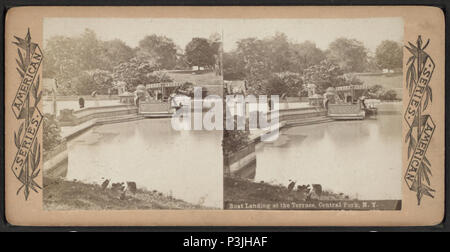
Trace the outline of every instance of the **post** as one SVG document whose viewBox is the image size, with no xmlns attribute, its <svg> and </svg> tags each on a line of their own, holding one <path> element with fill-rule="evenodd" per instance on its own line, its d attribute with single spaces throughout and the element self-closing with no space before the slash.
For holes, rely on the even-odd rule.
<svg viewBox="0 0 450 252">
<path fill-rule="evenodd" d="M 57 80 L 55 79 L 53 84 L 54 84 L 52 88 L 52 91 L 53 95 L 52 93 L 53 107 L 53 114 L 55 117 L 56 119 L 57 113 L 57 103 L 56 92 Z"/>
</svg>

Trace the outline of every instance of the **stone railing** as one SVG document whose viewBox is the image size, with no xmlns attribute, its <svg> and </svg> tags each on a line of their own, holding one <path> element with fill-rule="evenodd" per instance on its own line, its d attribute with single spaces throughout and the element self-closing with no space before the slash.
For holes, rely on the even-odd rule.
<svg viewBox="0 0 450 252">
<path fill-rule="evenodd" d="M 91 107 L 82 109 L 75 111 L 71 109 L 64 109 L 60 111 L 60 116 L 58 117 L 59 125 L 63 127 L 66 126 L 73 126 L 78 125 L 87 121 L 94 119 L 110 117 L 126 115 L 131 114 L 137 114 L 138 110 L 136 106 L 126 105 L 113 105 L 115 106 Z"/>
<path fill-rule="evenodd" d="M 255 168 L 256 166 L 256 162 L 255 143 L 249 143 L 248 145 L 233 153 L 228 155 L 224 156 L 224 175 L 236 175 L 242 177 L 248 177 L 254 175 Z"/>
</svg>

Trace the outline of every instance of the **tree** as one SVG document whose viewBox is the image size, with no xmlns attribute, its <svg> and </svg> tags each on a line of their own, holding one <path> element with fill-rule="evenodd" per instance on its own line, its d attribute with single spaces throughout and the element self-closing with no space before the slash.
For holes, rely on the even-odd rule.
<svg viewBox="0 0 450 252">
<path fill-rule="evenodd" d="M 70 83 L 74 83 L 73 88 L 76 94 L 81 95 L 88 95 L 95 91 L 96 91 L 96 87 L 92 74 L 86 71 L 82 71 L 78 76 L 73 78 Z"/>
<path fill-rule="evenodd" d="M 299 44 L 290 42 L 287 36 L 282 33 L 278 33 L 273 36 L 265 39 L 248 38 L 237 41 L 237 47 L 235 51 L 224 54 L 224 79 L 228 80 L 241 79 L 246 79 L 249 84 L 249 92 L 253 94 L 265 94 L 268 92 L 274 92 L 274 88 L 278 89 L 272 84 L 281 81 L 274 74 L 287 72 L 294 73 L 301 73 L 310 66 L 318 64 L 325 59 L 325 55 L 314 43 L 307 41 Z"/>
<path fill-rule="evenodd" d="M 193 38 L 186 46 L 185 53 L 187 62 L 190 66 L 213 67 L 215 63 L 215 56 L 214 58 L 215 53 L 208 40 L 204 38 Z"/>
<path fill-rule="evenodd" d="M 131 58 L 135 57 L 136 52 L 122 41 L 118 39 L 114 39 L 116 40 L 107 41 L 103 42 L 103 57 L 105 57 L 105 63 L 107 63 L 107 69 L 108 71 L 112 71 L 115 66 L 121 63 L 129 61 Z"/>
<path fill-rule="evenodd" d="M 109 63 L 104 56 L 103 43 L 97 39 L 96 34 L 91 30 L 87 29 L 80 36 L 74 37 L 70 37 L 58 36 L 50 38 L 45 48 L 44 67 L 43 75 L 47 78 L 55 78 L 58 83 L 58 92 L 64 95 L 77 94 L 77 90 L 84 90 L 86 87 L 76 87 L 85 76 L 82 76 L 83 72 L 95 69 L 108 69 Z"/>
<path fill-rule="evenodd" d="M 369 86 L 368 93 L 368 97 L 374 99 L 378 99 L 380 98 L 384 91 L 384 89 L 381 85 L 377 84 L 370 87 Z"/>
<path fill-rule="evenodd" d="M 235 130 L 224 130 L 224 133 L 222 142 L 222 146 L 224 154 L 224 158 L 225 158 L 244 147 L 248 145 L 249 141 L 249 136 L 250 134 L 248 130 L 237 130 L 236 127 L 237 127 L 235 122 Z"/>
<path fill-rule="evenodd" d="M 221 74 L 220 68 L 224 68 L 220 65 L 224 63 L 222 61 L 221 63 L 220 57 L 222 44 L 221 39 L 221 35 L 218 33 L 214 33 L 210 35 L 208 40 L 210 45 L 210 47 L 214 55 L 214 69 L 216 70 L 216 74 Z"/>
<path fill-rule="evenodd" d="M 221 42 L 221 35 L 218 33 L 214 33 L 209 36 L 208 41 L 210 45 L 211 49 L 215 55 L 219 55 L 220 54 Z"/>
<path fill-rule="evenodd" d="M 241 80 L 245 79 L 246 74 L 245 70 L 245 66 L 244 62 L 235 51 L 231 51 L 233 52 L 225 53 L 223 55 L 223 76 L 224 80 Z"/>
<path fill-rule="evenodd" d="M 130 58 L 134 57 L 134 51 L 123 42 L 119 40 L 107 41 L 105 42 L 97 39 L 96 35 L 92 30 L 86 29 L 82 35 L 73 37 L 56 36 L 49 39 L 44 49 L 45 53 L 43 74 L 45 78 L 53 78 L 57 80 L 58 84 L 58 93 L 65 95 L 76 94 L 79 92 L 85 93 L 89 90 L 96 90 L 95 83 L 90 75 L 93 71 L 107 71 L 111 72 L 116 65 L 129 60 Z M 95 85 L 89 88 L 88 85 Z"/>
<path fill-rule="evenodd" d="M 298 96 L 302 88 L 303 82 L 302 77 L 299 73 L 286 72 L 281 73 L 277 73 L 272 75 L 268 82 L 268 95 L 278 95 L 280 96 L 284 94 L 288 96 Z"/>
<path fill-rule="evenodd" d="M 304 84 L 315 84 L 317 87 L 317 93 L 324 93 L 328 87 L 333 87 L 345 85 L 345 80 L 342 69 L 338 66 L 324 59 L 320 64 L 312 66 L 306 69 L 303 74 Z"/>
<path fill-rule="evenodd" d="M 109 71 L 101 70 L 97 69 L 97 70 L 90 71 L 89 73 L 92 77 L 92 80 L 95 87 L 95 90 L 101 94 L 107 94 L 109 90 L 113 88 L 113 83 L 114 79 L 113 78 L 113 74 Z"/>
<path fill-rule="evenodd" d="M 77 45 L 77 51 L 71 51 L 70 53 L 74 54 L 74 57 L 76 57 L 81 71 L 97 69 L 108 70 L 109 64 L 109 59 L 105 55 L 106 50 L 105 50 L 103 42 L 97 38 L 95 32 L 87 28 L 79 38 L 75 38 Z"/>
<path fill-rule="evenodd" d="M 49 151 L 53 149 L 62 142 L 61 131 L 60 127 L 59 127 L 54 115 L 46 113 L 45 115 L 44 113 L 43 124 L 43 147 L 44 151 Z"/>
<path fill-rule="evenodd" d="M 308 41 L 298 44 L 293 44 L 291 47 L 293 52 L 291 61 L 292 65 L 291 71 L 297 72 L 301 73 L 307 68 L 313 65 L 317 65 L 326 58 L 325 54 L 322 50 L 317 47 L 315 43 Z"/>
<path fill-rule="evenodd" d="M 292 64 L 291 60 L 293 55 L 293 51 L 291 49 L 291 45 L 287 37 L 284 33 L 276 33 L 274 36 L 267 38 L 262 41 L 266 50 L 264 53 L 268 62 L 268 66 L 270 71 L 275 73 L 278 72 L 282 72 L 291 70 Z"/>
<path fill-rule="evenodd" d="M 76 94 L 83 95 L 88 95 L 95 91 L 99 94 L 107 94 L 109 89 L 113 88 L 113 77 L 111 72 L 104 70 L 100 70 L 96 70 L 88 71 L 84 71 L 80 73 L 77 77 L 72 78 L 70 83 L 71 83 Z"/>
<path fill-rule="evenodd" d="M 384 92 L 380 98 L 383 100 L 394 101 L 392 100 L 397 100 L 397 94 L 395 90 L 389 89 Z"/>
<path fill-rule="evenodd" d="M 263 41 L 256 38 L 248 38 L 237 41 L 236 55 L 239 60 L 239 66 L 242 66 L 245 73 L 245 78 L 248 82 L 249 86 L 249 93 L 254 95 L 263 94 L 267 93 L 266 87 L 267 81 L 271 75 L 267 53 L 267 45 Z"/>
<path fill-rule="evenodd" d="M 158 68 L 157 64 L 153 61 L 148 60 L 146 57 L 135 57 L 129 61 L 120 64 L 114 68 L 113 77 L 115 81 L 122 81 L 126 83 L 128 91 L 134 91 L 137 86 L 142 84 L 143 85 L 152 83 L 172 81 L 168 76 L 156 71 Z"/>
<path fill-rule="evenodd" d="M 151 58 L 163 69 L 174 69 L 177 63 L 177 47 L 173 41 L 173 40 L 168 38 L 164 36 L 157 36 L 159 35 L 154 35 L 147 36 L 139 42 L 139 47 L 142 53 L 146 54 L 147 56 Z"/>
<path fill-rule="evenodd" d="M 380 68 L 385 69 L 389 69 L 391 70 L 397 68 L 401 68 L 402 66 L 403 53 L 401 45 L 394 41 L 386 40 L 381 42 L 381 44 L 377 47 L 375 55 L 376 61 L 376 62 Z"/>
<path fill-rule="evenodd" d="M 368 91 L 368 97 L 373 99 L 388 100 L 390 101 L 398 99 L 396 90 L 390 89 L 386 89 L 382 86 L 378 84 L 370 87 Z"/>
<path fill-rule="evenodd" d="M 339 65 L 341 69 L 345 72 L 362 72 L 367 63 L 367 51 L 362 42 L 354 39 L 338 38 L 330 44 L 327 52 L 327 56 L 328 60 L 335 64 Z"/>
</svg>

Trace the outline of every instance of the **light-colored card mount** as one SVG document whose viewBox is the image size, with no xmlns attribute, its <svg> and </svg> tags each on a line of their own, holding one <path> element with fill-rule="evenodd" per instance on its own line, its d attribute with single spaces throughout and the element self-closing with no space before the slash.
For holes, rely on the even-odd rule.
<svg viewBox="0 0 450 252">
<path fill-rule="evenodd" d="M 445 95 L 445 45 L 444 16 L 442 10 L 434 7 L 415 6 L 339 7 L 289 7 L 19 7 L 10 9 L 7 13 L 5 27 L 5 197 L 7 221 L 13 225 L 42 226 L 208 226 L 414 226 L 435 225 L 441 222 L 444 216 Z M 373 173 L 366 174 L 362 183 L 373 184 L 374 180 L 382 187 L 387 187 L 387 181 L 398 181 L 399 193 L 395 206 L 384 209 L 377 208 L 361 209 L 363 204 L 376 204 L 380 201 L 358 200 L 356 209 L 341 207 L 318 207 L 313 204 L 311 208 L 291 207 L 284 209 L 278 205 L 270 209 L 229 209 L 229 202 L 223 202 L 223 196 L 229 188 L 223 183 L 225 167 L 222 163 L 222 136 L 215 137 L 216 145 L 208 143 L 207 136 L 197 143 L 210 147 L 201 150 L 208 154 L 200 155 L 193 145 L 178 144 L 175 150 L 190 156 L 173 155 L 171 159 L 162 149 L 145 155 L 166 156 L 166 160 L 158 158 L 151 166 L 178 165 L 179 172 L 173 172 L 179 177 L 182 173 L 186 180 L 196 181 L 198 189 L 191 191 L 203 200 L 199 204 L 210 200 L 214 206 L 206 209 L 192 209 L 192 205 L 183 201 L 172 202 L 172 194 L 160 196 L 185 209 L 159 209 L 127 208 L 131 203 L 119 203 L 127 206 L 119 208 L 105 206 L 88 208 L 68 208 L 63 204 L 51 206 L 44 204 L 44 195 L 49 187 L 44 183 L 45 163 L 49 161 L 43 146 L 43 132 L 46 122 L 44 102 L 51 102 L 43 90 L 53 85 L 46 77 L 46 65 L 56 58 L 47 57 L 46 50 L 48 36 L 62 35 L 67 37 L 73 27 L 70 20 L 84 24 L 88 21 L 103 30 L 106 25 L 98 20 L 153 20 L 146 25 L 158 25 L 157 31 L 177 29 L 177 19 L 192 23 L 191 29 L 199 34 L 202 28 L 201 21 L 211 23 L 203 29 L 217 23 L 217 34 L 223 34 L 222 22 L 234 22 L 241 19 L 242 25 L 229 26 L 236 31 L 235 36 L 242 36 L 250 23 L 261 23 L 252 28 L 263 30 L 271 21 L 285 24 L 297 20 L 321 21 L 332 20 L 347 20 L 350 28 L 352 21 L 364 19 L 378 20 L 382 19 L 395 20 L 401 22 L 403 51 L 401 86 L 401 147 L 397 177 L 381 179 Z M 100 118 L 90 118 L 77 122 L 78 126 L 64 125 L 67 140 L 75 138 L 86 146 L 96 141 L 107 141 L 114 138 L 115 128 Z M 109 26 L 110 35 L 100 34 L 99 39 L 110 40 L 132 34 L 140 26 Z M 94 159 L 82 158 L 94 149 L 79 148 L 68 155 L 81 169 Z M 127 108 L 124 113 L 119 106 L 111 109 L 118 113 L 115 123 L 122 123 L 134 117 L 126 113 L 136 113 L 136 108 Z M 142 125 L 138 135 L 121 132 L 126 135 L 121 141 L 132 139 L 137 144 L 144 134 L 156 134 Z M 104 131 L 85 134 L 77 128 L 91 123 L 94 128 L 99 124 L 107 127 Z M 206 158 L 213 172 L 206 170 L 185 172 Z M 109 147 L 112 155 L 122 155 L 129 158 L 133 155 L 120 147 Z M 371 155 L 380 160 L 391 158 L 385 151 L 372 150 Z M 166 181 L 153 181 L 164 188 L 174 183 L 174 187 L 186 182 L 172 182 L 169 177 Z M 383 30 L 372 30 L 372 36 L 386 37 L 400 35 L 396 33 L 386 35 Z M 276 168 L 282 165 L 272 156 L 263 160 Z M 309 41 L 309 34 L 299 28 L 301 35 L 297 42 Z M 164 146 L 177 138 L 166 140 L 155 137 L 155 143 Z M 155 129 L 160 137 L 168 133 L 164 126 Z M 165 106 L 149 107 L 149 115 L 155 115 L 153 109 L 158 111 Z M 96 190 L 103 185 L 86 185 L 85 190 Z M 154 32 L 141 29 L 139 39 Z M 71 191 L 62 187 L 52 197 Z M 327 26 L 323 26 L 324 31 L 316 25 L 317 33 L 326 34 Z M 68 116 L 91 115 L 86 110 Z M 148 173 L 134 174 L 136 182 Z M 52 150 L 55 157 L 67 150 Z M 234 202 L 236 206 L 245 206 L 245 200 Z M 65 196 L 72 201 L 77 196 L 72 193 Z M 206 189 L 210 193 L 203 197 L 199 192 Z M 78 205 L 89 204 L 84 199 L 80 199 Z M 75 187 L 77 182 L 72 179 L 67 183 Z M 129 183 L 127 187 L 133 189 L 137 183 Z M 383 131 L 391 130 L 385 126 L 376 130 Z M 181 133 L 178 139 L 190 139 Z M 161 122 L 151 117 L 147 122 Z M 115 29 L 123 34 L 114 37 Z M 348 163 L 355 163 L 348 154 Z M 330 176 L 340 178 L 330 170 Z M 153 190 L 150 185 L 145 185 L 149 191 Z M 54 158 L 53 163 L 62 162 Z M 78 98 L 73 102 L 78 106 Z M 87 104 L 92 101 L 86 97 Z M 128 161 L 123 164 L 134 164 Z"/>
</svg>

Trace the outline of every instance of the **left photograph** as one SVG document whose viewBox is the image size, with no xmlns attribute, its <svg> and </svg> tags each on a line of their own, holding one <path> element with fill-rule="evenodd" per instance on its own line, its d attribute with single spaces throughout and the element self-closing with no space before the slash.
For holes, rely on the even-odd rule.
<svg viewBox="0 0 450 252">
<path fill-rule="evenodd" d="M 148 19 L 102 18 L 45 18 L 43 22 L 43 75 L 41 81 L 42 88 L 43 112 L 43 204 L 45 210 L 102 210 L 165 209 L 223 209 L 223 181 L 222 130 L 178 130 L 173 125 L 173 116 L 182 105 L 191 104 L 192 112 L 189 119 L 202 118 L 215 102 L 221 102 L 223 90 L 222 65 L 222 35 L 219 23 L 201 19 Z"/>
</svg>

